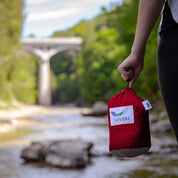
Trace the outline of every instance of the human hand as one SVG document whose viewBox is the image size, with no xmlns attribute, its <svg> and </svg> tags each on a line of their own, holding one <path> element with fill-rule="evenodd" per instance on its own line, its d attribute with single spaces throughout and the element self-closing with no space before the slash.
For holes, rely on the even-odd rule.
<svg viewBox="0 0 178 178">
<path fill-rule="evenodd" d="M 136 57 L 137 56 L 131 53 L 118 67 L 118 69 L 121 74 L 121 76 L 124 80 L 129 82 L 129 88 L 132 88 L 133 85 L 139 76 L 143 68 L 143 66 L 144 56 Z"/>
</svg>

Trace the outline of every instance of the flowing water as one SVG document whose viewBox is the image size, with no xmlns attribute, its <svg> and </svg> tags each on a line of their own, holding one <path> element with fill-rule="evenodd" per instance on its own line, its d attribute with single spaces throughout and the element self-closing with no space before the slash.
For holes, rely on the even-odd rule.
<svg viewBox="0 0 178 178">
<path fill-rule="evenodd" d="M 70 108 L 63 113 L 52 115 L 40 115 L 29 118 L 31 120 L 36 120 L 37 124 L 34 126 L 26 127 L 26 129 L 32 129 L 34 130 L 33 134 L 19 138 L 9 142 L 4 143 L 0 145 L 0 178 L 145 178 L 150 178 L 154 177 L 167 178 L 171 177 L 172 178 L 178 177 L 178 161 L 171 159 L 167 156 L 163 157 L 149 156 L 125 160 L 121 160 L 114 157 L 102 156 L 92 157 L 90 163 L 83 169 L 64 169 L 48 167 L 43 165 L 37 164 L 24 164 L 23 160 L 19 158 L 22 149 L 27 146 L 33 141 L 55 140 L 62 139 L 80 139 L 92 142 L 94 145 L 93 149 L 98 153 L 108 153 L 108 131 L 107 118 L 103 118 L 87 117 L 82 116 L 77 112 L 70 112 Z"/>
</svg>

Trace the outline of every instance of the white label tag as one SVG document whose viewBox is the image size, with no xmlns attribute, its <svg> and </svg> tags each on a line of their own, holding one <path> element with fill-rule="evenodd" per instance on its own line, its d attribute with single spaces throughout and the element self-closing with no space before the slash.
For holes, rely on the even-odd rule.
<svg viewBox="0 0 178 178">
<path fill-rule="evenodd" d="M 134 115 L 133 106 L 132 105 L 130 106 L 117 107 L 108 109 L 110 110 L 110 118 L 111 126 L 119 125 L 124 124 L 130 124 L 134 123 Z"/>
<path fill-rule="evenodd" d="M 143 106 L 144 106 L 145 110 L 149 110 L 153 108 L 152 107 L 149 101 L 147 100 L 146 100 L 142 102 Z"/>
</svg>

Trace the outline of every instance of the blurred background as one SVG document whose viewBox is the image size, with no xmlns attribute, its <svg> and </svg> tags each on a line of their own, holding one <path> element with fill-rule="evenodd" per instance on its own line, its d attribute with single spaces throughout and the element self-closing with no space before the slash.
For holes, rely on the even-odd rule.
<svg viewBox="0 0 178 178">
<path fill-rule="evenodd" d="M 129 53 L 133 41 L 137 16 L 138 1 L 126 0 L 122 5 L 122 1 L 112 1 L 106 0 L 96 1 L 67 1 L 65 2 L 52 0 L 36 1 L 32 0 L 22 1 L 18 0 L 13 2 L 1 1 L 1 40 L 0 44 L 1 56 L 1 64 L 0 78 L 1 88 L 0 97 L 1 101 L 11 101 L 15 99 L 22 102 L 33 103 L 37 103 L 37 86 L 38 64 L 38 57 L 24 50 L 20 42 L 20 38 L 29 37 L 49 37 L 78 36 L 83 38 L 82 50 L 77 54 L 73 51 L 64 51 L 53 56 L 50 61 L 51 67 L 51 86 L 53 98 L 53 103 L 62 102 L 72 102 L 82 97 L 89 102 L 93 102 L 99 100 L 107 101 L 114 94 L 126 87 L 126 83 L 122 79 L 117 69 L 117 67 Z M 134 87 L 137 93 L 150 99 L 160 99 L 160 93 L 158 85 L 156 66 L 157 30 L 159 21 L 153 31 L 148 42 L 145 60 L 145 68 Z M 72 92 L 69 88 L 73 88 Z"/>
<path fill-rule="evenodd" d="M 107 103 L 112 96 L 125 88 L 128 84 L 123 81 L 116 67 L 129 55 L 135 32 L 139 0 L 68 0 L 64 1 L 60 0 L 0 0 L 0 127 L 0 178 L 25 178 L 68 177 L 72 178 L 79 177 L 84 178 L 88 177 L 93 178 L 138 177 L 143 178 L 160 177 L 171 178 L 178 177 L 177 165 L 178 161 L 177 147 L 174 135 L 161 99 L 157 75 L 157 64 L 156 60 L 157 42 L 157 30 L 159 25 L 160 17 L 158 20 L 148 40 L 146 51 L 144 69 L 133 88 L 140 97 L 150 100 L 153 106 L 150 116 L 150 121 L 153 145 L 153 150 L 147 156 L 129 160 L 121 160 L 108 156 L 108 132 L 107 117 L 106 113 Z M 22 160 L 19 156 L 23 148 L 27 146 L 33 141 L 59 140 L 57 139 L 78 139 L 94 143 L 93 155 L 95 156 L 87 167 L 81 170 L 66 170 L 38 165 L 24 165 Z M 32 52 L 26 51 L 21 39 L 32 39 L 57 38 L 59 37 L 81 37 L 82 41 L 80 51 L 70 50 L 64 50 L 54 54 L 49 60 L 50 68 L 50 89 L 51 103 L 46 106 L 41 106 L 39 100 L 39 75 L 40 61 L 39 57 Z M 94 113 L 100 109 L 101 114 Z"/>
</svg>

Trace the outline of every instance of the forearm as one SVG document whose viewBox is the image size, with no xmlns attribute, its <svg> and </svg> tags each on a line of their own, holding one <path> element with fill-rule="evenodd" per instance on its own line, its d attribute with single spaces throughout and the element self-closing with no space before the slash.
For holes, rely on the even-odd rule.
<svg viewBox="0 0 178 178">
<path fill-rule="evenodd" d="M 144 56 L 147 40 L 156 21 L 159 15 L 165 0 L 140 0 L 138 15 L 137 22 L 136 32 L 134 42 L 132 48 L 132 53 L 136 54 L 137 55 L 142 55 Z"/>
</svg>

